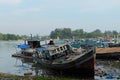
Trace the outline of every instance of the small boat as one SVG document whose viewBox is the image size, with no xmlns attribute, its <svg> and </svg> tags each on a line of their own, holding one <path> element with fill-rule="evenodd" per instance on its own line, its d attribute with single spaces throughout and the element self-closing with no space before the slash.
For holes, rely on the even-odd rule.
<svg viewBox="0 0 120 80">
<path fill-rule="evenodd" d="M 37 48 L 41 46 L 40 44 L 40 40 L 34 39 L 28 39 L 24 41 L 24 44 L 18 45 L 18 47 L 20 50 L 13 54 L 12 53 L 12 57 L 16 57 L 29 58 L 33 58 L 36 53 L 35 50 L 35 48 Z"/>
<path fill-rule="evenodd" d="M 53 70 L 62 71 L 69 72 L 69 71 L 73 73 L 74 72 L 78 72 L 83 74 L 86 73 L 94 76 L 94 65 L 95 53 L 95 49 L 94 45 L 93 47 L 81 47 L 77 48 L 79 47 L 75 48 L 73 47 L 69 44 L 53 44 L 52 40 L 50 45 L 50 43 L 47 45 L 45 45 L 41 47 L 36 49 L 37 54 L 39 54 L 35 57 L 35 61 L 41 65 L 45 67 Z"/>
</svg>

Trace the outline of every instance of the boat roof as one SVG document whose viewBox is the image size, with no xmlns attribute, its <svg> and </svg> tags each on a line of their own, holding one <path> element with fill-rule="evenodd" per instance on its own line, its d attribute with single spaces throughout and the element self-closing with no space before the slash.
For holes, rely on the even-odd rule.
<svg viewBox="0 0 120 80">
<path fill-rule="evenodd" d="M 41 40 L 34 39 L 30 40 L 32 39 L 28 39 L 25 41 L 39 41 Z"/>
<path fill-rule="evenodd" d="M 60 47 L 66 46 L 68 44 L 55 44 L 57 45 L 49 46 L 48 47 L 49 50 L 53 50 Z"/>
<path fill-rule="evenodd" d="M 50 50 L 48 51 L 52 50 L 56 50 L 54 49 L 61 47 L 68 45 L 66 44 L 58 44 L 60 45 L 57 44 L 55 45 L 45 45 L 39 48 L 37 48 L 35 49 L 41 51 L 46 50 Z"/>
<path fill-rule="evenodd" d="M 28 38 L 24 40 L 28 41 L 40 41 L 40 39 L 36 38 Z"/>
<path fill-rule="evenodd" d="M 47 48 L 43 47 L 39 47 L 41 48 L 36 48 L 36 50 L 40 51 L 47 50 Z"/>
<path fill-rule="evenodd" d="M 23 45 L 18 45 L 18 48 L 25 49 L 30 47 L 30 46 L 26 44 L 21 44 Z"/>
</svg>

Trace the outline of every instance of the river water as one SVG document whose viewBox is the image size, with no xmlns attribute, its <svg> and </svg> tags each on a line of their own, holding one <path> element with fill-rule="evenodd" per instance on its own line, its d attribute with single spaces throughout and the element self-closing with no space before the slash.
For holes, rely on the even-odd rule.
<svg viewBox="0 0 120 80">
<path fill-rule="evenodd" d="M 11 55 L 16 52 L 17 48 L 16 49 L 17 44 L 19 44 L 23 42 L 21 41 L 0 41 L 0 72 L 6 73 L 15 74 L 21 75 L 19 71 L 19 67 L 17 66 L 19 66 L 23 63 L 21 61 L 16 59 L 17 58 L 12 58 Z"/>
<path fill-rule="evenodd" d="M 23 76 L 25 73 L 32 73 L 32 75 L 46 75 L 48 74 L 46 73 L 51 74 L 47 72 L 49 71 L 45 71 L 44 69 L 40 69 L 40 67 L 36 67 L 35 63 L 34 63 L 33 59 L 29 59 L 19 58 L 12 57 L 12 53 L 13 54 L 20 49 L 17 48 L 17 45 L 22 44 L 25 42 L 23 41 L 0 41 L 0 72 L 4 73 L 8 73 L 12 74 L 19 75 Z"/>
<path fill-rule="evenodd" d="M 16 47 L 18 44 L 23 44 L 24 41 L 0 41 L 0 72 L 4 73 L 8 73 L 18 75 L 24 75 L 26 73 L 32 73 L 32 75 L 47 76 L 52 76 L 57 73 L 54 72 L 54 74 L 47 70 L 40 67 L 40 66 L 38 67 L 37 68 L 35 62 L 34 64 L 32 59 L 30 59 L 16 58 L 10 56 L 18 50 Z M 103 60 L 105 61 L 101 60 L 97 60 L 97 65 L 99 65 L 103 66 L 107 73 L 111 74 L 112 75 L 120 75 L 120 61 L 113 61 L 105 60 L 107 61 Z M 113 63 L 114 63 L 117 62 L 117 66 L 116 64 L 114 68 L 114 65 L 110 65 Z"/>
</svg>

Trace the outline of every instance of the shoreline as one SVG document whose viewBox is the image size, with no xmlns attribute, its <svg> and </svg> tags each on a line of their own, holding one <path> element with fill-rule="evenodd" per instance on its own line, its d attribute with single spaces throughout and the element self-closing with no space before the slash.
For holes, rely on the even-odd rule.
<svg viewBox="0 0 120 80">
<path fill-rule="evenodd" d="M 5 76 L 16 76 L 18 75 L 13 75 L 13 74 L 0 72 L 0 77 Z"/>
<path fill-rule="evenodd" d="M 4 73 L 0 72 L 0 80 L 80 80 L 78 79 L 72 78 L 68 78 L 56 77 L 52 77 L 38 76 L 27 75 L 21 76 L 7 73 Z"/>
</svg>

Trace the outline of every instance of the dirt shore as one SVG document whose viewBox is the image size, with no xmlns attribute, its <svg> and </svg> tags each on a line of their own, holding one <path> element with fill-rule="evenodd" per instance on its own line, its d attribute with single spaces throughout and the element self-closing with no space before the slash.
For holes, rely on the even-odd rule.
<svg viewBox="0 0 120 80">
<path fill-rule="evenodd" d="M 9 76 L 14 76 L 12 74 L 6 73 L 1 73 L 0 71 L 0 77 Z"/>
<path fill-rule="evenodd" d="M 28 76 L 20 76 L 7 73 L 1 73 L 0 71 L 0 80 L 33 80 L 33 76 L 32 78 Z"/>
</svg>

